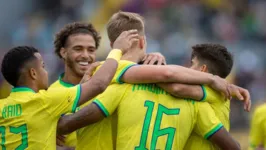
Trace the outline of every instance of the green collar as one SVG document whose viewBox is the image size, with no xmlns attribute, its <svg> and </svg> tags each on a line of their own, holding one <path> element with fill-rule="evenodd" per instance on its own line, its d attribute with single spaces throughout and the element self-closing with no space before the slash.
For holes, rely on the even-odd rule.
<svg viewBox="0 0 266 150">
<path fill-rule="evenodd" d="M 28 92 L 37 93 L 35 91 L 30 88 L 26 87 L 14 87 L 11 92 Z"/>
<path fill-rule="evenodd" d="M 59 80 L 58 78 L 60 84 L 65 87 L 73 87 L 76 85 L 63 81 L 62 79 L 64 75 L 64 73 L 63 73 L 59 76 Z"/>
</svg>

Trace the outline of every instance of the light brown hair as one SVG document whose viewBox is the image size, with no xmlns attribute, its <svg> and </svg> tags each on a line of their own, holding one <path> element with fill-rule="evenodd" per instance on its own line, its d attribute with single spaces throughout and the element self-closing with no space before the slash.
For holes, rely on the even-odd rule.
<svg viewBox="0 0 266 150">
<path fill-rule="evenodd" d="M 138 14 L 137 13 L 125 12 L 120 11 L 116 13 L 110 18 L 110 19 L 107 25 L 107 31 L 110 42 L 113 43 L 123 31 L 131 30 L 133 29 L 137 29 L 140 35 L 144 35 L 144 18 Z"/>
</svg>

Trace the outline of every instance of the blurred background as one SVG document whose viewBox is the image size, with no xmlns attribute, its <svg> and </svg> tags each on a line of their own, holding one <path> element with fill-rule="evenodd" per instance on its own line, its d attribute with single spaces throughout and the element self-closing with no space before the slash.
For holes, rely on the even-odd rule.
<svg viewBox="0 0 266 150">
<path fill-rule="evenodd" d="M 22 45 L 30 45 L 39 49 L 44 57 L 47 68 L 50 74 L 50 83 L 54 82 L 63 70 L 63 63 L 54 55 L 53 42 L 54 34 L 59 31 L 61 27 L 67 23 L 75 21 L 85 21 L 92 22 L 103 37 L 97 56 L 99 60 L 103 60 L 110 50 L 107 35 L 105 30 L 105 26 L 110 16 L 115 12 L 121 10 L 139 13 L 144 16 L 146 23 L 146 30 L 148 42 L 148 52 L 159 52 L 164 54 L 169 64 L 189 65 L 190 61 L 191 46 L 200 43 L 219 43 L 225 45 L 229 51 L 233 53 L 235 60 L 234 68 L 228 80 L 247 89 L 251 92 L 253 104 L 252 109 L 263 103 L 265 99 L 266 72 L 266 53 L 265 49 L 266 45 L 266 0 L 8 0 L 0 0 L 0 61 L 5 52 L 13 46 Z M 231 104 L 231 132 L 240 142 L 244 150 L 248 145 L 248 140 L 249 124 L 252 113 L 247 113 L 243 111 L 242 103 L 232 99 Z M 11 88 L 0 75 L 0 98 L 7 97 Z"/>
</svg>

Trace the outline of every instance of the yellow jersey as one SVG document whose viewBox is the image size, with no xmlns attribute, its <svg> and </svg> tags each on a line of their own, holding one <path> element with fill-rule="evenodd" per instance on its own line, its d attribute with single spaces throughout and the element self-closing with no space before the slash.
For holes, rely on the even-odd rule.
<svg viewBox="0 0 266 150">
<path fill-rule="evenodd" d="M 251 128 L 250 132 L 249 141 L 250 143 L 249 150 L 255 150 L 257 147 L 262 146 L 266 147 L 266 114 L 266 104 L 264 104 L 256 108 L 256 109 L 253 115 L 251 123 Z"/>
<path fill-rule="evenodd" d="M 63 81 L 62 78 L 64 74 L 61 74 L 59 77 L 59 79 L 51 85 L 50 85 L 49 89 L 54 88 L 70 88 L 75 86 L 75 85 Z M 75 147 L 76 145 L 77 140 L 76 135 L 76 134 L 77 133 L 73 132 L 71 133 L 67 135 L 66 134 L 65 145 L 71 147 Z M 68 113 L 66 114 L 60 114 L 63 115 L 68 115 L 72 113 Z"/>
<path fill-rule="evenodd" d="M 206 100 L 210 105 L 213 109 L 214 112 L 217 117 L 222 123 L 227 131 L 229 131 L 230 125 L 229 117 L 230 109 L 230 102 L 229 100 L 225 100 L 224 96 L 223 96 L 218 92 L 208 87 L 205 87 L 206 92 L 208 97 L 208 100 Z M 203 138 L 199 135 L 194 132 L 193 132 L 189 138 L 186 145 L 184 149 L 187 150 L 191 150 L 198 149 L 199 147 L 203 150 L 215 150 L 219 148 L 214 144 L 213 144 L 209 141 Z"/>
<path fill-rule="evenodd" d="M 66 138 L 65 142 L 66 146 L 76 147 L 76 149 L 84 149 L 88 150 L 85 148 L 88 144 L 90 149 L 97 150 L 107 149 L 110 150 L 108 148 L 113 146 L 111 123 L 112 123 L 111 118 L 106 118 L 99 122 L 82 129 L 78 130 L 78 132 L 72 132 L 71 134 L 67 135 L 66 134 Z M 124 60 L 120 60 L 118 64 L 118 67 L 115 75 L 111 82 L 112 83 L 122 83 L 121 78 L 125 71 L 136 64 L 132 62 Z M 69 88 L 74 86 L 73 84 L 65 82 L 62 80 L 63 74 L 62 74 L 57 81 L 52 84 L 49 88 Z M 88 130 L 88 134 L 85 135 L 91 139 L 88 141 L 83 141 L 84 137 L 79 134 L 86 131 Z M 88 102 L 82 105 L 81 108 L 87 105 L 93 101 L 88 101 Z M 100 67 L 99 65 L 96 70 L 95 73 Z M 80 108 L 76 109 L 79 110 Z M 103 64 L 103 62 L 100 63 Z M 77 136 L 78 133 L 78 138 Z"/>
<path fill-rule="evenodd" d="M 205 102 L 200 102 L 181 100 L 171 96 L 162 89 L 153 84 L 125 84 L 121 85 L 117 84 L 113 84 L 108 87 L 104 93 L 96 97 L 93 102 L 99 107 L 107 118 L 108 119 L 116 110 L 117 114 L 117 127 L 116 150 L 135 149 L 135 150 L 150 149 L 164 149 L 168 150 L 170 149 L 181 150 L 184 148 L 185 144 L 191 133 L 193 131 L 205 138 L 209 138 L 214 133 L 223 127 L 222 123 L 216 117 L 209 104 Z M 83 132 L 78 134 L 83 137 L 82 141 L 90 142 L 90 137 L 85 137 L 91 130 L 83 130 Z M 88 145 L 82 149 L 90 149 L 92 145 Z M 105 149 L 111 149 L 112 147 L 106 147 Z"/>
<path fill-rule="evenodd" d="M 42 90 L 37 93 L 36 94 L 33 90 L 26 87 L 21 87 L 13 88 L 11 94 L 7 98 L 0 100 L 0 146 L 2 150 L 13 150 L 15 149 L 20 150 L 24 149 L 31 150 L 38 150 L 42 149 L 49 150 L 56 150 L 56 133 L 57 123 L 62 114 L 75 110 L 77 106 L 80 95 L 80 85 L 75 86 L 75 87 L 67 89 L 52 89 L 46 91 Z"/>
</svg>

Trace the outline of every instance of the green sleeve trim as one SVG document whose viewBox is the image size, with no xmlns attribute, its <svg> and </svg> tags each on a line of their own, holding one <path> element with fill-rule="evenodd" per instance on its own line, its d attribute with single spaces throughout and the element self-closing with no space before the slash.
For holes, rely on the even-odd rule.
<svg viewBox="0 0 266 150">
<path fill-rule="evenodd" d="M 110 115 L 108 111 L 101 102 L 97 99 L 96 99 L 92 102 L 94 103 L 98 106 L 100 110 L 104 113 L 105 117 L 108 117 Z"/>
<path fill-rule="evenodd" d="M 76 98 L 75 99 L 72 107 L 72 111 L 70 112 L 75 113 L 76 109 L 78 105 L 78 104 L 81 94 L 82 88 L 81 90 L 81 85 L 77 85 L 77 91 Z"/>
<path fill-rule="evenodd" d="M 206 134 L 205 133 L 204 139 L 208 139 L 214 134 L 218 131 L 224 126 L 222 125 L 224 124 L 220 123 L 218 125 L 209 132 Z"/>
<path fill-rule="evenodd" d="M 121 79 L 124 74 L 130 67 L 135 66 L 138 64 L 131 64 L 127 66 L 121 71 L 116 79 L 116 82 L 120 84 L 123 84 L 125 82 L 121 81 Z"/>
<path fill-rule="evenodd" d="M 28 92 L 37 93 L 35 91 L 27 87 L 15 87 L 10 91 L 13 92 Z"/>
<path fill-rule="evenodd" d="M 203 92 L 203 96 L 201 100 L 199 101 L 203 101 L 206 100 L 207 96 L 206 88 L 202 85 L 201 86 Z"/>
</svg>

